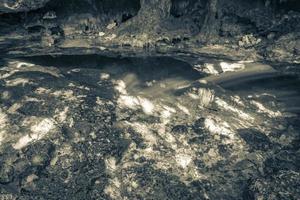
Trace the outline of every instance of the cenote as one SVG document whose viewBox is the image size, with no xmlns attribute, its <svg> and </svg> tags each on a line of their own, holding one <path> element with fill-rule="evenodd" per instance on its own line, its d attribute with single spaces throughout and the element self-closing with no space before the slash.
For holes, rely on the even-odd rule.
<svg viewBox="0 0 300 200">
<path fill-rule="evenodd" d="M 0 0 L 0 200 L 300 200 L 300 0 L 90 0 Z"/>
<path fill-rule="evenodd" d="M 299 146 L 300 78 L 290 71 L 267 64 L 245 61 L 228 61 L 202 57 L 197 59 L 177 56 L 169 57 L 108 57 L 93 55 L 75 55 L 73 56 L 39 56 L 3 60 L 0 70 L 0 188 L 10 197 L 21 197 L 27 199 L 253 199 L 257 190 L 266 189 L 279 192 L 283 182 L 288 182 L 290 187 L 298 187 L 300 175 L 295 171 L 300 168 Z"/>
</svg>

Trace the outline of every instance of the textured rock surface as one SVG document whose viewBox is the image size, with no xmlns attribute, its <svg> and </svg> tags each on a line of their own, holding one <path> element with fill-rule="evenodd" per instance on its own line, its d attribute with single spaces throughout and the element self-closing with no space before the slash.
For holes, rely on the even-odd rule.
<svg viewBox="0 0 300 200">
<path fill-rule="evenodd" d="M 232 63 L 225 60 L 191 58 L 177 55 L 179 60 L 161 57 L 147 58 L 125 58 L 121 59 L 92 56 L 35 57 L 27 59 L 2 60 L 0 71 L 0 198 L 33 200 L 42 199 L 152 199 L 156 200 L 165 199 L 177 200 L 182 199 L 250 199 L 295 200 L 300 198 L 299 183 L 300 162 L 299 151 L 299 113 L 300 101 L 299 78 L 293 75 L 275 74 L 274 78 L 258 71 L 250 76 L 248 72 L 257 66 L 271 72 L 271 68 L 257 63 L 253 64 Z M 239 84 L 230 84 L 246 73 L 249 79 L 240 79 Z M 223 76 L 229 73 L 235 79 L 231 80 Z M 219 79 L 225 79 L 218 85 L 213 85 Z M 181 61 L 187 59 L 195 65 Z"/>
<path fill-rule="evenodd" d="M 273 0 L 261 0 L 237 2 L 233 0 L 220 1 L 216 0 L 167 0 L 161 1 L 151 0 L 143 1 L 135 0 L 131 1 L 85 0 L 67 0 L 63 1 L 53 0 L 45 5 L 46 1 L 27 1 L 13 1 L 25 6 L 20 6 L 24 11 L 35 9 L 31 12 L 4 13 L 0 15 L 1 30 L 0 43 L 0 53 L 8 56 L 58 54 L 91 54 L 89 53 L 121 55 L 169 53 L 174 51 L 178 51 L 201 55 L 220 56 L 225 56 L 232 59 L 245 58 L 259 60 L 279 61 L 293 63 L 300 63 L 298 46 L 299 40 L 298 33 L 300 29 L 299 2 L 292 0 L 285 1 Z M 2 1 L 2 7 L 6 2 Z"/>
<path fill-rule="evenodd" d="M 296 0 L 64 0 L 36 1 L 32 0 L 0 0 L 0 199 L 36 200 L 41 199 L 166 199 L 283 200 L 300 200 L 299 184 L 300 162 L 299 114 L 300 110 L 300 42 L 300 3 Z"/>
</svg>

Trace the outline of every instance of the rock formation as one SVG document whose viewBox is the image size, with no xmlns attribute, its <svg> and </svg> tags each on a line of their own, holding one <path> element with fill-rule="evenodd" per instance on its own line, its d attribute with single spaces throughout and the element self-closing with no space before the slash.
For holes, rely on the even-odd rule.
<svg viewBox="0 0 300 200">
<path fill-rule="evenodd" d="M 115 54 L 144 52 L 143 48 L 149 49 L 145 52 L 157 52 L 171 53 L 174 48 L 187 52 L 196 51 L 201 54 L 219 55 L 234 59 L 246 57 L 256 60 L 266 59 L 270 61 L 299 62 L 299 2 L 292 0 L 283 1 L 279 0 L 261 0 L 237 2 L 233 0 L 220 1 L 216 0 L 165 0 L 161 1 L 151 0 L 116 1 L 98 0 L 32 1 L 28 0 L 20 1 L 12 1 L 2 0 L 0 5 L 1 37 L 0 49 L 1 53 L 11 56 L 16 56 L 34 54 L 62 54 L 66 52 L 74 54 L 87 54 L 91 52 L 99 54 Z M 250 34 L 253 39 L 247 39 Z M 218 51 L 212 46 L 218 46 Z M 116 46 L 121 47 L 116 50 Z M 53 16 L 49 17 L 52 12 Z"/>
</svg>

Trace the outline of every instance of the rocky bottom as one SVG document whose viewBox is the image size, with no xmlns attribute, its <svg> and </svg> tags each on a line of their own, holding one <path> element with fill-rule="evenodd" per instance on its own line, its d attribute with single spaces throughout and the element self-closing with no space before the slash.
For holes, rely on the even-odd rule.
<svg viewBox="0 0 300 200">
<path fill-rule="evenodd" d="M 169 58 L 116 59 L 93 56 L 64 56 L 56 58 L 42 57 L 1 61 L 0 73 L 0 199 L 138 199 L 227 199 L 274 199 L 287 200 L 300 199 L 300 143 L 299 139 L 300 121 L 300 80 L 298 75 L 280 73 L 270 66 L 257 63 L 241 62 L 236 63 L 223 61 L 199 59 L 197 64 L 190 65 L 182 61 Z"/>
</svg>

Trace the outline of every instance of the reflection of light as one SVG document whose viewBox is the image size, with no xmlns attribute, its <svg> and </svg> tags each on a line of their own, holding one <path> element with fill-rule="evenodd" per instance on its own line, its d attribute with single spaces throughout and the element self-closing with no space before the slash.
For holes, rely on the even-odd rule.
<svg viewBox="0 0 300 200">
<path fill-rule="evenodd" d="M 210 103 L 214 100 L 215 96 L 214 91 L 213 91 L 209 89 L 203 88 L 199 88 L 198 91 L 198 95 L 200 98 L 200 106 L 205 106 L 203 107 L 210 105 Z"/>
<path fill-rule="evenodd" d="M 161 114 L 160 118 L 161 117 L 163 122 L 166 123 L 168 122 L 170 117 L 171 117 L 173 113 L 176 113 L 176 110 L 168 106 L 165 106 L 164 104 L 163 109 L 160 114 Z"/>
<path fill-rule="evenodd" d="M 278 111 L 275 112 L 267 108 L 262 104 L 256 101 L 252 101 L 250 102 L 258 108 L 258 112 L 263 113 L 269 114 L 267 115 L 270 117 L 278 117 L 282 116 L 282 113 Z"/>
<path fill-rule="evenodd" d="M 116 159 L 114 157 L 110 157 L 106 159 L 105 160 L 106 168 L 109 173 L 111 173 L 115 172 L 117 168 L 116 163 Z"/>
<path fill-rule="evenodd" d="M 242 60 L 244 61 L 240 61 L 237 63 L 244 64 L 253 63 L 255 61 L 251 60 Z"/>
<path fill-rule="evenodd" d="M 119 79 L 116 83 L 115 89 L 120 93 L 125 95 L 126 93 L 127 95 L 126 86 L 126 85 L 124 81 L 120 80 Z"/>
<path fill-rule="evenodd" d="M 153 103 L 147 99 L 142 97 L 137 96 L 137 97 L 125 95 L 127 94 L 126 85 L 124 81 L 120 80 L 119 79 L 116 83 L 115 89 L 121 94 L 118 100 L 118 105 L 122 108 L 126 107 L 131 109 L 136 110 L 139 108 L 141 108 L 145 114 L 150 115 L 152 115 L 154 111 L 155 107 Z"/>
<path fill-rule="evenodd" d="M 219 72 L 215 69 L 214 64 L 206 63 L 202 66 L 203 65 L 196 65 L 195 64 L 194 69 L 201 72 L 206 72 L 204 73 L 215 75 L 219 74 Z"/>
<path fill-rule="evenodd" d="M 21 108 L 23 105 L 20 103 L 14 103 L 7 111 L 7 112 L 12 114 L 17 112 L 17 110 Z"/>
<path fill-rule="evenodd" d="M 148 125 L 144 124 L 136 122 L 137 123 L 128 123 L 128 125 L 130 125 L 136 132 L 140 133 L 144 140 L 151 145 L 156 144 L 157 144 L 158 140 L 158 139 L 147 126 Z"/>
<path fill-rule="evenodd" d="M 46 136 L 51 130 L 55 128 L 55 126 L 53 120 L 49 119 L 44 119 L 39 123 L 34 125 L 29 129 L 33 132 L 30 134 L 28 134 L 22 137 L 18 140 L 16 144 L 13 145 L 13 148 L 18 149 L 18 150 L 23 148 L 29 144 L 30 143 L 36 140 L 39 140 Z"/>
<path fill-rule="evenodd" d="M 13 62 L 9 62 L 9 66 L 8 67 L 4 67 L 0 69 L 2 71 L 10 71 L 2 75 L 0 75 L 0 79 L 5 79 L 13 75 L 18 72 L 33 72 L 31 71 L 37 72 L 46 73 L 56 77 L 62 77 L 59 70 L 55 68 L 51 67 L 44 67 L 37 65 L 36 65 L 29 63 L 15 61 Z"/>
<path fill-rule="evenodd" d="M 188 109 L 189 108 L 187 108 L 184 106 L 178 103 L 177 106 L 177 107 L 187 115 L 190 115 L 190 113 Z"/>
<path fill-rule="evenodd" d="M 245 65 L 240 63 L 236 63 L 230 64 L 225 62 L 221 62 L 220 65 L 222 69 L 223 72 L 232 72 L 245 69 Z"/>
<path fill-rule="evenodd" d="M 23 62 L 17 62 L 16 68 L 20 68 L 24 66 L 26 67 L 30 67 L 35 66 L 34 64 Z"/>
<path fill-rule="evenodd" d="M 0 127 L 3 128 L 3 126 L 7 123 L 8 119 L 7 121 L 7 115 L 1 112 L 2 110 L 0 107 Z"/>
<path fill-rule="evenodd" d="M 233 96 L 231 98 L 232 102 L 233 101 L 237 104 L 243 107 L 245 107 L 245 105 L 241 99 L 242 98 L 237 95 Z"/>
<path fill-rule="evenodd" d="M 100 76 L 101 81 L 102 80 L 106 80 L 110 78 L 110 75 L 106 73 L 101 73 Z"/>
<path fill-rule="evenodd" d="M 232 106 L 227 103 L 223 100 L 219 98 L 216 98 L 216 101 L 215 101 L 218 106 L 224 109 L 238 114 L 239 116 L 240 117 L 244 119 L 245 120 L 254 121 L 254 118 L 248 114 L 239 109 Z"/>
<path fill-rule="evenodd" d="M 118 104 L 122 107 L 127 107 L 131 109 L 138 109 L 135 107 L 138 107 L 136 106 L 140 104 L 139 103 L 138 99 L 132 96 L 129 96 L 121 95 L 119 99 L 118 100 Z"/>
<path fill-rule="evenodd" d="M 144 113 L 149 115 L 152 114 L 153 114 L 154 106 L 150 101 L 144 98 L 138 97 L 138 99 L 143 111 L 144 111 Z"/>
<path fill-rule="evenodd" d="M 199 96 L 195 94 L 191 93 L 187 93 L 189 94 L 187 95 L 193 99 L 199 99 Z"/>
<path fill-rule="evenodd" d="M 176 155 L 176 160 L 179 165 L 183 168 L 185 168 L 191 163 L 192 159 L 193 158 L 189 155 L 183 154 L 178 154 L 180 155 Z"/>
<path fill-rule="evenodd" d="M 233 132 L 230 130 L 230 126 L 225 122 L 219 121 L 213 120 L 215 119 L 206 118 L 204 124 L 206 129 L 209 131 L 214 134 L 218 134 L 225 135 L 231 137 L 232 137 Z"/>
<path fill-rule="evenodd" d="M 26 83 L 27 84 L 31 82 L 30 81 L 29 79 L 20 78 L 16 78 L 16 79 L 6 81 L 6 86 L 11 87 L 21 85 L 24 87 Z"/>
<path fill-rule="evenodd" d="M 54 124 L 53 120 L 49 119 L 43 119 L 41 122 L 31 127 L 31 131 L 35 133 L 37 133 L 41 136 L 43 136 L 49 132 L 50 130 L 54 128 Z"/>
<path fill-rule="evenodd" d="M 5 132 L 4 131 L 0 131 L 0 147 L 5 138 Z"/>
<path fill-rule="evenodd" d="M 30 143 L 33 141 L 38 139 L 38 137 L 39 139 L 38 134 L 32 134 L 29 136 L 30 135 L 26 135 L 20 138 L 17 143 L 13 145 L 13 148 L 19 150 L 25 147 Z"/>
<path fill-rule="evenodd" d="M 19 3 L 17 3 L 11 6 L 6 3 L 4 3 L 4 7 L 9 9 L 13 9 L 13 10 L 18 8 L 19 7 Z"/>
<path fill-rule="evenodd" d="M 3 141 L 4 141 L 6 133 L 4 130 L 8 121 L 7 116 L 6 114 L 2 113 L 2 109 L 0 107 L 0 146 Z"/>
</svg>

